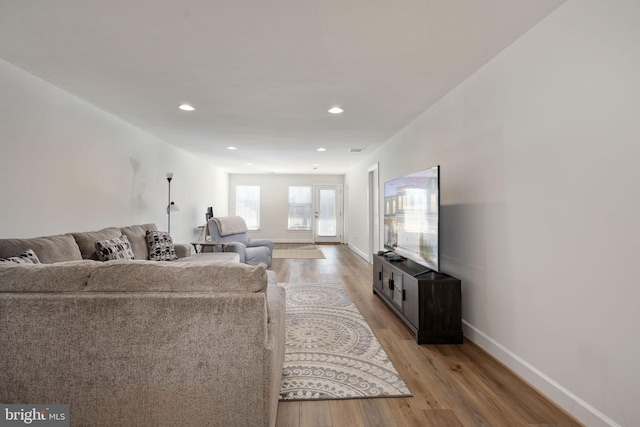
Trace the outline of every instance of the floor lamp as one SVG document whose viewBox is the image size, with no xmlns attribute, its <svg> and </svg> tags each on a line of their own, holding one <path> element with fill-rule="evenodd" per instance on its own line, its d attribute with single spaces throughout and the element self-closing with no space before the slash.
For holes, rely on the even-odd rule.
<svg viewBox="0 0 640 427">
<path fill-rule="evenodd" d="M 171 182 L 173 178 L 174 174 L 173 172 L 169 172 L 166 174 L 166 178 L 168 182 L 168 204 L 167 208 L 168 222 L 168 227 L 167 232 L 170 233 L 171 216 L 171 212 L 176 212 L 180 210 L 178 206 L 171 200 Z"/>
</svg>

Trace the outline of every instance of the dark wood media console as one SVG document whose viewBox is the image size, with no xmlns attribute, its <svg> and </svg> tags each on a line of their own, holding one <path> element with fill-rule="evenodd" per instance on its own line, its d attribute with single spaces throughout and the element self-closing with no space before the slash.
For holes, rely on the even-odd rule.
<svg viewBox="0 0 640 427">
<path fill-rule="evenodd" d="M 381 297 L 408 327 L 415 333 L 417 344 L 462 344 L 463 338 L 461 316 L 461 281 L 451 276 L 429 270 L 425 267 L 407 259 L 397 262 L 392 262 L 383 256 L 374 255 L 373 266 L 373 292 Z"/>
</svg>

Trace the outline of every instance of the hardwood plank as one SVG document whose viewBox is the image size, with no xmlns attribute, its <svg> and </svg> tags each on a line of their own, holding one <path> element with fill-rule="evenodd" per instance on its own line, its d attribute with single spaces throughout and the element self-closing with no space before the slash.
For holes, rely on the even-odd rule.
<svg viewBox="0 0 640 427">
<path fill-rule="evenodd" d="M 298 427 L 300 424 L 300 402 L 280 402 L 278 406 L 278 411 L 277 415 L 276 426 L 281 427 Z"/>
<path fill-rule="evenodd" d="M 330 408 L 332 424 L 333 427 L 343 426 L 352 427 L 366 427 L 367 425 L 364 420 L 362 408 L 357 399 L 347 399 L 345 400 L 334 400 L 330 401 Z"/>
<path fill-rule="evenodd" d="M 421 424 L 427 427 L 463 427 L 463 425 L 458 419 L 453 410 L 441 409 L 434 409 L 430 410 L 423 410 L 424 420 L 424 424 Z"/>
<path fill-rule="evenodd" d="M 358 401 L 362 409 L 362 413 L 364 414 L 364 419 L 367 427 L 379 427 L 402 426 L 404 424 L 399 424 L 399 420 L 394 417 L 388 405 L 388 399 L 379 398 L 375 399 L 359 399 Z"/>
<path fill-rule="evenodd" d="M 330 407 L 329 401 L 323 400 L 317 401 L 309 401 L 300 404 L 300 427 L 332 427 Z"/>
<path fill-rule="evenodd" d="M 427 422 L 423 414 L 423 409 L 421 409 L 421 397 L 414 394 L 414 397 L 408 398 L 400 398 L 388 399 L 390 411 L 393 414 L 396 425 L 400 426 L 400 425 L 409 427 L 426 425 Z"/>
</svg>

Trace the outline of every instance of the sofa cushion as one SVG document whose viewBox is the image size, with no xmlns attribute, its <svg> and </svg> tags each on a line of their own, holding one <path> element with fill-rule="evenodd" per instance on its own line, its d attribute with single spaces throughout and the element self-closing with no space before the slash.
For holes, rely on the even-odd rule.
<svg viewBox="0 0 640 427">
<path fill-rule="evenodd" d="M 195 262 L 187 262 L 179 263 L 158 261 L 112 261 L 101 265 L 93 272 L 88 282 L 87 291 L 106 292 L 125 292 L 129 291 L 146 292 L 265 292 L 267 285 L 267 270 L 264 264 L 257 266 L 235 263 L 227 263 L 207 264 Z"/>
<path fill-rule="evenodd" d="M 174 241 L 175 252 L 178 259 L 188 257 L 192 255 L 192 245 L 191 245 L 187 243 L 175 243 Z"/>
<path fill-rule="evenodd" d="M 73 236 L 80 250 L 83 259 L 99 260 L 96 250 L 96 242 L 99 241 L 117 238 L 123 234 L 117 227 L 109 227 L 98 231 L 88 232 L 67 233 Z"/>
<path fill-rule="evenodd" d="M 22 265 L 7 263 L 0 264 L 0 292 L 76 292 L 83 291 L 94 268 L 103 264 L 97 261 L 85 260 L 48 264 L 42 264 Z"/>
<path fill-rule="evenodd" d="M 200 253 L 192 254 L 187 257 L 179 258 L 172 263 L 187 263 L 191 262 L 206 263 L 226 263 L 231 262 L 238 263 L 240 262 L 240 258 L 238 253 L 228 252 L 208 252 L 204 253 Z"/>
<path fill-rule="evenodd" d="M 65 261 L 82 260 L 81 253 L 75 240 L 71 235 L 55 235 L 50 236 L 20 239 L 0 239 L 0 258 L 8 258 L 24 252 L 30 249 L 33 250 L 41 262 L 46 264 Z"/>
<path fill-rule="evenodd" d="M 150 260 L 159 261 L 170 261 L 175 260 L 178 258 L 176 254 L 175 247 L 172 239 L 168 232 L 147 230 L 146 235 L 147 246 Z"/>
<path fill-rule="evenodd" d="M 111 239 L 98 241 L 95 244 L 97 254 L 100 261 L 123 260 L 134 260 L 134 255 L 131 246 L 126 236 L 123 236 Z"/>
<path fill-rule="evenodd" d="M 157 230 L 156 224 L 150 223 L 148 224 L 136 225 L 120 228 L 121 233 L 127 237 L 131 245 L 135 258 L 139 260 L 145 260 L 149 259 L 149 254 L 146 239 L 146 232 L 150 230 L 153 231 Z"/>
<path fill-rule="evenodd" d="M 21 254 L 13 257 L 5 258 L 0 258 L 0 263 L 7 263 L 24 264 L 28 265 L 33 264 L 41 264 L 37 256 L 33 251 L 29 249 Z"/>
</svg>

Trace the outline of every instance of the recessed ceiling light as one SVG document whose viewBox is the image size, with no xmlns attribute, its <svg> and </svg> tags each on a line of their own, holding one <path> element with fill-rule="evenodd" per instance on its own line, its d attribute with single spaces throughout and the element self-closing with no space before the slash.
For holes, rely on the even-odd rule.
<svg viewBox="0 0 640 427">
<path fill-rule="evenodd" d="M 178 106 L 178 108 L 184 111 L 194 111 L 195 109 L 194 107 L 189 104 L 182 104 Z"/>
<path fill-rule="evenodd" d="M 326 151 L 326 148 L 321 147 L 317 149 L 317 151 L 322 152 Z"/>
<path fill-rule="evenodd" d="M 339 114 L 343 112 L 344 111 L 343 108 L 342 108 L 338 106 L 334 106 L 327 111 L 330 113 L 335 114 Z"/>
<path fill-rule="evenodd" d="M 348 152 L 355 153 L 359 153 L 363 152 L 364 148 L 350 148 L 349 147 Z"/>
<path fill-rule="evenodd" d="M 225 147 L 229 150 L 237 150 L 237 147 L 231 146 Z"/>
<path fill-rule="evenodd" d="M 249 162 L 250 163 L 246 163 L 247 166 L 253 166 L 253 163 Z"/>
</svg>

